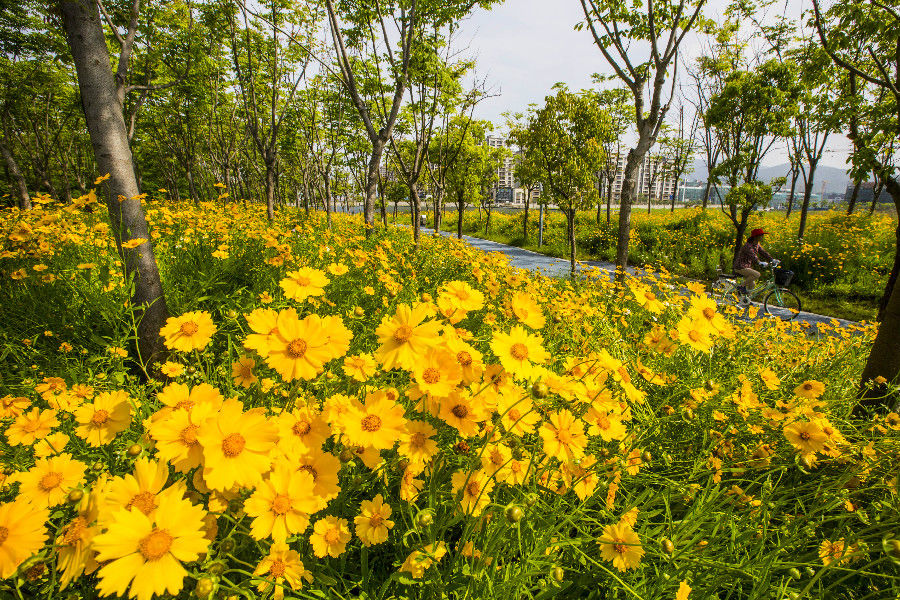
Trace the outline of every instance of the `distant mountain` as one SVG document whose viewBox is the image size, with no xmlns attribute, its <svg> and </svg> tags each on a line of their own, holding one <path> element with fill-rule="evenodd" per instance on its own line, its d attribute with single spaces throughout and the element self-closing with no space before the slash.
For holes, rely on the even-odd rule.
<svg viewBox="0 0 900 600">
<path fill-rule="evenodd" d="M 835 192 L 843 193 L 850 181 L 850 177 L 845 169 L 821 165 L 816 170 L 814 182 L 814 192 L 820 192 L 824 180 L 827 193 Z M 790 177 L 790 166 L 787 162 L 779 165 L 762 167 L 759 172 L 759 178 L 765 182 L 777 177 L 781 176 Z M 705 163 L 701 161 L 695 161 L 695 167 L 693 173 L 685 176 L 687 179 L 705 181 L 708 175 Z M 802 191 L 802 173 L 798 179 L 797 190 Z"/>
</svg>

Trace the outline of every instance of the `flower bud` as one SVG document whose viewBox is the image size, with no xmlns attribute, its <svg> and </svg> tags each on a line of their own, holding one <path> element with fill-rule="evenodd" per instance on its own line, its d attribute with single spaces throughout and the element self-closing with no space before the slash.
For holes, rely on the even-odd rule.
<svg viewBox="0 0 900 600">
<path fill-rule="evenodd" d="M 513 523 L 518 523 L 522 519 L 524 515 L 524 510 L 519 506 L 515 505 L 511 505 L 506 508 L 505 514 L 508 522 Z"/>
<path fill-rule="evenodd" d="M 421 511 L 416 515 L 415 520 L 418 527 L 423 528 L 428 527 L 433 524 L 434 518 L 434 513 L 430 509 L 426 509 Z"/>
<path fill-rule="evenodd" d="M 132 444 L 126 451 L 128 456 L 132 457 L 136 457 L 142 453 L 143 447 L 139 444 Z"/>
<path fill-rule="evenodd" d="M 546 383 L 538 381 L 534 383 L 531 390 L 532 394 L 535 398 L 546 398 L 549 393 L 549 389 Z"/>
</svg>

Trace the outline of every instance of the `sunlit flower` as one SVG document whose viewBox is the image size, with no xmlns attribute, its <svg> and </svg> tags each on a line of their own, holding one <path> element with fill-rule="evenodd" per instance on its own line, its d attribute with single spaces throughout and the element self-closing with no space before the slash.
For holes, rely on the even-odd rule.
<svg viewBox="0 0 900 600">
<path fill-rule="evenodd" d="M 540 336 L 528 333 L 522 326 L 514 326 L 508 335 L 497 331 L 491 340 L 490 347 L 498 358 L 504 369 L 514 375 L 527 379 L 533 371 L 533 366 L 546 363 L 551 355 L 542 347 L 542 340 Z"/>
<path fill-rule="evenodd" d="M 314 523 L 314 532 L 309 539 L 312 546 L 314 555 L 320 558 L 327 556 L 338 557 L 345 551 L 346 545 L 352 537 L 349 529 L 348 520 L 331 516 L 327 516 Z"/>
<path fill-rule="evenodd" d="M 254 571 L 253 575 L 267 580 L 258 584 L 257 589 L 264 596 L 268 594 L 270 589 L 274 589 L 273 596 L 274 600 L 283 600 L 285 592 L 284 582 L 294 591 L 301 589 L 304 580 L 311 584 L 314 576 L 305 569 L 298 552 L 290 549 L 286 543 L 273 543 L 269 550 L 269 554 L 262 560 Z"/>
<path fill-rule="evenodd" d="M 193 350 L 202 350 L 206 347 L 217 330 L 209 313 L 204 311 L 196 311 L 186 313 L 178 317 L 170 317 L 160 331 L 160 335 L 165 338 L 165 344 L 167 348 L 182 352 L 189 352 Z"/>
<path fill-rule="evenodd" d="M 44 543 L 48 537 L 45 526 L 49 519 L 49 513 L 47 509 L 27 501 L 25 497 L 21 495 L 12 501 L 0 504 L 0 578 L 7 579 L 13 576 L 18 568 L 24 561 L 44 547 Z"/>
<path fill-rule="evenodd" d="M 344 359 L 343 366 L 344 373 L 357 381 L 364 382 L 374 376 L 377 370 L 377 364 L 369 353 L 359 354 L 360 355 L 349 356 Z"/>
<path fill-rule="evenodd" d="M 823 452 L 825 449 L 825 443 L 828 439 L 827 435 L 819 424 L 815 422 L 807 422 L 797 421 L 784 427 L 783 432 L 786 439 L 802 454 L 810 454 L 818 452 Z"/>
<path fill-rule="evenodd" d="M 250 531 L 251 536 L 258 541 L 271 536 L 275 542 L 285 542 L 288 536 L 305 531 L 309 524 L 309 515 L 326 506 L 324 500 L 316 496 L 313 491 L 313 479 L 311 474 L 305 471 L 295 471 L 292 466 L 283 463 L 277 465 L 266 479 L 259 484 L 253 494 L 244 502 L 244 509 L 248 515 L 254 518 Z"/>
<path fill-rule="evenodd" d="M 285 293 L 286 297 L 299 302 L 305 301 L 308 297 L 324 295 L 324 288 L 330 281 L 321 270 L 308 267 L 300 267 L 299 269 L 288 273 L 286 278 L 282 279 L 279 283 Z"/>
<path fill-rule="evenodd" d="M 255 360 L 248 356 L 242 356 L 232 364 L 232 377 L 235 385 L 248 388 L 259 380 L 253 371 L 256 364 Z"/>
<path fill-rule="evenodd" d="M 488 474 L 483 471 L 457 471 L 452 476 L 452 486 L 454 494 L 460 494 L 460 506 L 463 512 L 471 516 L 478 516 L 490 502 L 490 494 L 495 484 L 494 480 L 490 478 Z"/>
<path fill-rule="evenodd" d="M 601 557 L 605 560 L 611 561 L 614 567 L 623 572 L 628 569 L 638 567 L 645 552 L 642 547 L 639 537 L 627 523 L 620 523 L 606 526 L 599 540 Z"/>
<path fill-rule="evenodd" d="M 447 552 L 446 545 L 443 541 L 435 544 L 430 544 L 421 550 L 415 550 L 407 556 L 399 571 L 408 573 L 413 579 L 421 579 L 426 571 L 436 562 L 440 561 Z"/>
<path fill-rule="evenodd" d="M 163 497 L 169 496 L 180 498 L 184 496 L 185 487 L 183 481 L 166 488 L 169 472 L 168 464 L 163 461 L 157 461 L 142 457 L 135 462 L 133 473 L 113 478 L 107 483 L 104 494 L 104 509 L 101 515 L 101 520 L 106 520 L 112 517 L 117 510 L 135 508 L 151 518 L 158 507 Z"/>
<path fill-rule="evenodd" d="M 423 421 L 408 421 L 406 424 L 406 434 L 402 439 L 397 451 L 412 463 L 421 465 L 426 463 L 437 453 L 438 449 L 437 442 L 432 438 L 438 433 L 431 425 Z"/>
<path fill-rule="evenodd" d="M 396 314 L 392 317 L 385 317 L 375 332 L 380 345 L 375 354 L 386 371 L 398 367 L 409 370 L 415 367 L 418 359 L 430 348 L 437 344 L 441 325 L 435 321 L 424 321 L 432 314 L 426 304 L 419 304 L 414 307 L 405 304 L 398 306 Z"/>
<path fill-rule="evenodd" d="M 550 415 L 545 423 L 539 428 L 539 433 L 544 443 L 544 452 L 549 456 L 553 456 L 564 462 L 569 462 L 584 456 L 584 449 L 587 443 L 583 423 L 577 419 L 567 410 L 562 410 Z"/>
<path fill-rule="evenodd" d="M 92 404 L 85 404 L 75 409 L 75 419 L 79 425 L 75 430 L 76 435 L 85 440 L 90 446 L 97 447 L 110 443 L 117 434 L 128 428 L 131 422 L 131 416 L 130 397 L 126 392 L 120 390 L 109 392 L 103 392 L 96 396 Z"/>
<path fill-rule="evenodd" d="M 516 292 L 511 299 L 511 308 L 516 317 L 520 322 L 534 330 L 538 330 L 543 328 L 546 321 L 543 313 L 540 307 L 531 295 L 523 292 Z"/>
<path fill-rule="evenodd" d="M 387 541 L 389 532 L 394 526 L 394 522 L 389 519 L 393 511 L 390 506 L 384 503 L 382 495 L 378 493 L 371 501 L 363 500 L 361 504 L 360 515 L 356 516 L 354 520 L 356 534 L 365 546 L 375 545 Z"/>
<path fill-rule="evenodd" d="M 71 490 L 83 482 L 86 466 L 83 462 L 73 459 L 70 454 L 65 453 L 57 456 L 36 460 L 35 466 L 26 472 L 15 474 L 16 479 L 20 482 L 20 494 L 41 507 L 52 507 L 63 503 Z"/>
<path fill-rule="evenodd" d="M 808 380 L 794 388 L 794 394 L 803 398 L 814 399 L 818 398 L 824 391 L 825 387 L 823 383 L 815 380 Z"/>
</svg>

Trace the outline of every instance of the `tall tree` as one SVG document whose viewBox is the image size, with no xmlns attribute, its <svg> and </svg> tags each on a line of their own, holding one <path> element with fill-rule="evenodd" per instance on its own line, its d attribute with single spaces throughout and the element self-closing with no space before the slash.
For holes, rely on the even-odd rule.
<svg viewBox="0 0 900 600">
<path fill-rule="evenodd" d="M 168 310 L 145 216 L 142 207 L 123 115 L 121 97 L 117 92 L 98 4 L 95 0 L 62 0 L 59 5 L 67 40 L 76 67 L 83 108 L 98 167 L 102 173 L 109 173 L 107 203 L 115 241 L 124 264 L 126 280 L 134 278 L 133 306 L 139 313 L 137 332 L 139 359 L 144 367 L 152 366 L 161 355 L 162 341 L 159 332 L 168 317 Z M 135 247 L 123 247 L 123 242 L 143 238 L 143 243 Z"/>
<path fill-rule="evenodd" d="M 850 1 L 834 3 L 827 11 L 822 10 L 819 0 L 814 0 L 814 22 L 823 48 L 836 65 L 848 73 L 850 90 L 845 108 L 854 115 L 849 135 L 854 143 L 855 151 L 851 158 L 853 173 L 873 172 L 884 184 L 900 216 L 900 182 L 897 177 L 896 153 L 884 156 L 883 149 L 893 144 L 900 134 L 900 4 L 895 0 Z M 896 381 L 900 373 L 900 292 L 895 284 L 900 272 L 900 224 L 897 225 L 894 263 L 886 285 L 879 312 L 880 327 L 862 376 L 861 407 L 872 408 L 885 404 L 886 385 L 875 383 L 880 376 L 888 382 Z"/>
<path fill-rule="evenodd" d="M 697 131 L 701 115 L 695 113 L 689 124 L 685 127 L 684 108 L 682 104 L 679 108 L 678 126 L 659 140 L 664 155 L 668 157 L 665 178 L 670 178 L 673 183 L 673 191 L 670 199 L 672 212 L 674 212 L 679 187 L 682 177 L 692 171 L 691 165 L 697 145 Z"/>
<path fill-rule="evenodd" d="M 646 0 L 646 6 L 633 5 L 628 8 L 618 0 L 580 0 L 586 23 L 599 50 L 618 76 L 633 94 L 637 140 L 634 147 L 630 149 L 625 163 L 623 188 L 621 194 L 617 243 L 616 264 L 624 268 L 627 264 L 631 222 L 631 208 L 635 198 L 637 172 L 647 153 L 656 140 L 672 99 L 677 78 L 675 71 L 680 47 L 688 32 L 700 22 L 704 0 Z M 649 58 L 638 60 L 635 48 L 649 46 Z M 667 86 L 672 87 L 666 95 Z"/>
</svg>

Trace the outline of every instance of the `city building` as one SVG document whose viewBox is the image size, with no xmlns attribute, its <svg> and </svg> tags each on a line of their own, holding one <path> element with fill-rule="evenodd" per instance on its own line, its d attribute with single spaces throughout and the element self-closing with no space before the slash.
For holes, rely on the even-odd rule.
<svg viewBox="0 0 900 600">
<path fill-rule="evenodd" d="M 516 205 L 523 205 L 528 191 L 516 180 L 514 171 L 520 152 L 512 152 L 503 159 L 497 171 L 498 179 L 496 183 L 496 201 Z M 506 138 L 501 136 L 488 135 L 485 142 L 489 147 L 498 148 L 508 147 Z M 540 196 L 540 190 L 533 190 L 531 195 L 532 201 Z"/>
<path fill-rule="evenodd" d="M 656 155 L 652 156 L 647 154 L 638 169 L 636 197 L 638 202 L 650 199 L 654 202 L 665 204 L 671 201 L 672 194 L 676 194 L 675 180 L 669 167 L 671 163 L 671 158 Z M 617 158 L 616 173 L 612 186 L 612 201 L 619 201 L 624 182 L 624 172 L 626 157 L 624 153 Z M 604 179 L 601 183 L 601 196 L 606 197 L 606 183 Z"/>
</svg>

